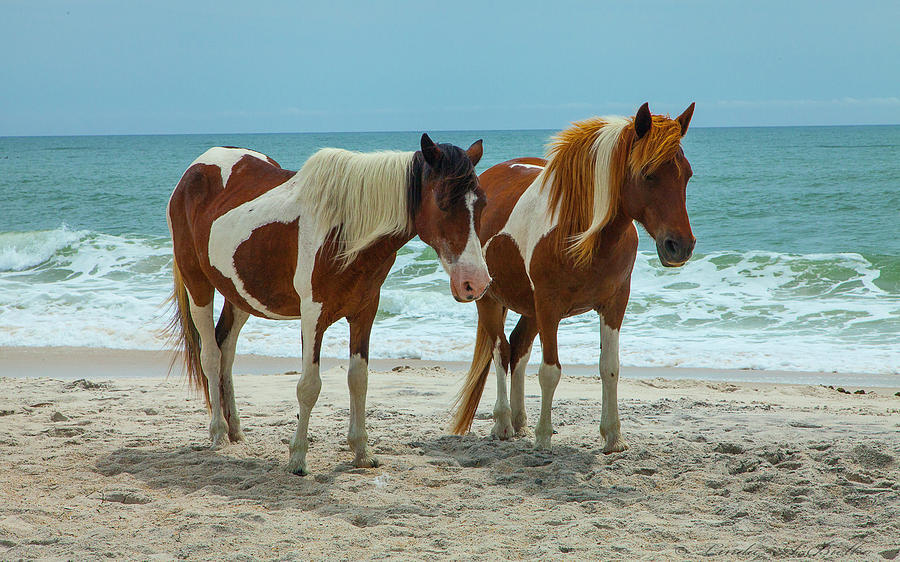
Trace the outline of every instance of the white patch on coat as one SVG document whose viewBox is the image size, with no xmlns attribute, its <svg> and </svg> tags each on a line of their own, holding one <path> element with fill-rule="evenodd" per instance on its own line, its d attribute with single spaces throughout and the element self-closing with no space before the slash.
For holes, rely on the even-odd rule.
<svg viewBox="0 0 900 562">
<path fill-rule="evenodd" d="M 220 167 L 223 187 L 227 187 L 228 180 L 232 172 L 234 166 L 245 156 L 251 156 L 270 164 L 273 162 L 266 155 L 252 150 L 237 148 L 213 147 L 208 150 L 191 163 L 191 167 L 196 164 L 213 165 Z"/>
<path fill-rule="evenodd" d="M 294 194 L 297 188 L 295 178 L 290 180 L 235 208 L 217 218 L 211 225 L 207 253 L 211 265 L 234 284 L 235 289 L 253 309 L 271 319 L 291 319 L 296 317 L 282 316 L 270 310 L 260 301 L 248 293 L 236 267 L 234 256 L 239 246 L 247 240 L 257 228 L 276 222 L 289 223 L 298 219 L 299 237 L 297 268 L 309 272 L 298 287 L 296 275 L 294 281 L 302 302 L 304 295 L 299 288 L 307 289 L 306 296 L 311 296 L 311 275 L 316 253 L 325 236 L 317 236 L 316 229 L 310 227 L 310 222 L 314 221 L 314 217 L 304 216 L 306 210 L 297 204 Z"/>
<path fill-rule="evenodd" d="M 549 209 L 548 191 L 541 189 L 545 172 L 542 171 L 525 191 L 518 200 L 504 226 L 496 236 L 507 235 L 512 239 L 518 248 L 523 260 L 530 283 L 533 289 L 530 272 L 531 259 L 535 248 L 539 241 L 547 235 L 556 225 L 557 221 Z M 484 245 L 485 252 L 493 238 Z"/>
<path fill-rule="evenodd" d="M 536 169 L 543 170 L 545 166 L 531 164 L 519 163 L 514 163 L 516 164 L 511 164 L 510 167 L 519 167 L 531 169 Z"/>
</svg>

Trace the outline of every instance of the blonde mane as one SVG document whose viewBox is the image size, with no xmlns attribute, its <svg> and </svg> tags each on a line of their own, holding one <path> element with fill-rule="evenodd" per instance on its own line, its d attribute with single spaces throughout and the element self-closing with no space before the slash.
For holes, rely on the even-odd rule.
<svg viewBox="0 0 900 562">
<path fill-rule="evenodd" d="M 322 235 L 338 226 L 339 258 L 346 267 L 359 253 L 381 237 L 408 233 L 410 228 L 407 201 L 408 174 L 414 153 L 389 151 L 363 153 L 325 147 L 310 157 L 298 173 L 297 178 L 301 189 L 299 194 L 318 219 Z"/>
<path fill-rule="evenodd" d="M 633 176 L 652 173 L 661 165 L 674 157 L 680 145 L 681 125 L 667 116 L 652 115 L 652 129 L 643 137 L 635 141 L 634 118 L 614 117 L 595 117 L 573 123 L 571 127 L 556 134 L 548 147 L 547 164 L 541 189 L 549 189 L 549 205 L 557 220 L 557 240 L 560 250 L 567 252 L 577 265 L 587 265 L 599 240 L 602 229 L 618 212 L 622 188 L 629 173 Z"/>
</svg>

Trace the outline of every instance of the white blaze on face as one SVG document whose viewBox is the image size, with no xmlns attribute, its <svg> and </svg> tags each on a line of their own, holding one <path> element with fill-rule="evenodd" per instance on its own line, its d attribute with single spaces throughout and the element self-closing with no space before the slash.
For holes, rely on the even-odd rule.
<svg viewBox="0 0 900 562">
<path fill-rule="evenodd" d="M 479 239 L 476 230 L 474 222 L 474 205 L 477 200 L 477 195 L 473 192 L 468 192 L 465 196 L 466 205 L 469 215 L 469 234 L 467 244 L 459 259 L 459 264 L 487 270 L 487 266 L 484 260 Z"/>
<path fill-rule="evenodd" d="M 474 223 L 474 206 L 478 196 L 473 192 L 467 192 L 465 196 L 466 207 L 469 214 L 469 231 L 466 245 L 460 255 L 456 257 L 455 261 L 450 263 L 446 262 L 444 256 L 440 256 L 441 264 L 450 277 L 451 285 L 454 295 L 461 298 L 471 294 L 474 299 L 482 295 L 491 281 L 484 258 L 481 246 Z"/>
</svg>

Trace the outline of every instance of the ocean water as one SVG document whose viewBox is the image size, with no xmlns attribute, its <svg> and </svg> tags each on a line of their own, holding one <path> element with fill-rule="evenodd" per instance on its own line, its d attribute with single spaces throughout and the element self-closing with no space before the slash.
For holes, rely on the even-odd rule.
<svg viewBox="0 0 900 562">
<path fill-rule="evenodd" d="M 642 231 L 630 302 L 621 334 L 622 365 L 767 369 L 900 375 L 900 126 L 848 127 L 692 129 L 683 142 L 695 174 L 688 187 L 688 207 L 698 244 L 693 259 L 681 269 L 661 268 L 650 237 Z M 416 148 L 420 133 L 381 133 L 47 137 L 0 138 L 0 346 L 72 346 L 155 349 L 165 346 L 160 331 L 168 317 L 162 304 L 171 289 L 171 247 L 165 220 L 166 200 L 188 164 L 211 145 L 236 145 L 261 150 L 288 168 L 297 169 L 318 147 L 331 146 L 360 150 Z M 434 252 L 416 239 L 403 248 L 382 291 L 380 312 L 373 330 L 371 356 L 443 360 L 469 360 L 476 321 L 475 306 L 455 303 Z M 485 139 L 485 156 L 478 171 L 515 156 L 540 155 L 552 131 L 434 132 L 434 139 L 466 146 L 478 138 Z M 299 322 L 251 319 L 241 334 L 239 353 L 299 356 Z M 562 362 L 595 365 L 599 351 L 599 325 L 592 312 L 563 321 L 559 333 Z M 322 354 L 345 358 L 349 329 L 342 321 L 327 332 Z"/>
</svg>

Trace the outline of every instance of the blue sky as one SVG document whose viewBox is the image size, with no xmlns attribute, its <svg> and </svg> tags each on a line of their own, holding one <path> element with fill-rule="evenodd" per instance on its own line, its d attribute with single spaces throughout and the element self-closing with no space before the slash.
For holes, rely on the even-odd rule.
<svg viewBox="0 0 900 562">
<path fill-rule="evenodd" d="M 900 2 L 761 1 L 533 2 L 400 1 L 396 2 L 158 2 L 6 0 L 0 30 L 0 135 L 266 132 L 560 128 L 574 120 L 597 114 L 628 114 L 648 100 L 654 112 L 676 114 L 696 100 L 695 126 L 871 124 L 900 124 Z"/>
</svg>

